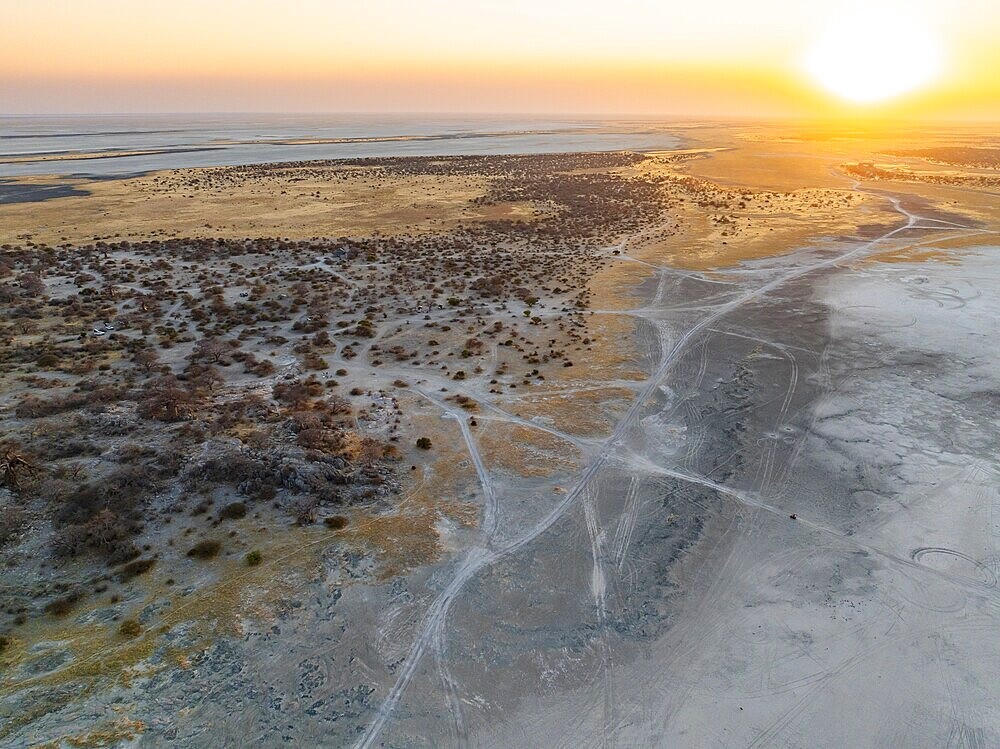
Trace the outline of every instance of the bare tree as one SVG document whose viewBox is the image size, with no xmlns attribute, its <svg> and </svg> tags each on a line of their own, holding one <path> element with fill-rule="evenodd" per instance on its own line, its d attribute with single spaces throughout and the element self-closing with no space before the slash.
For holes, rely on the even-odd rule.
<svg viewBox="0 0 1000 749">
<path fill-rule="evenodd" d="M 215 338 L 204 338 L 194 346 L 193 353 L 198 357 L 205 358 L 214 363 L 219 363 L 225 358 L 226 354 L 230 352 L 231 348 L 225 341 Z"/>
<path fill-rule="evenodd" d="M 374 464 L 385 457 L 386 453 L 386 445 L 380 441 L 374 438 L 366 436 L 362 438 L 358 453 L 357 460 L 363 465 L 369 466 Z"/>
<path fill-rule="evenodd" d="M 133 357 L 133 362 L 144 371 L 148 372 L 155 368 L 159 363 L 159 358 L 154 349 L 144 349 L 137 352 Z"/>
<path fill-rule="evenodd" d="M 19 446 L 13 443 L 8 443 L 0 448 L 0 485 L 15 491 L 21 490 L 20 479 L 23 474 L 37 472 L 37 466 L 31 462 Z"/>
<path fill-rule="evenodd" d="M 24 273 L 19 276 L 18 281 L 23 290 L 33 297 L 42 295 L 45 291 L 45 285 L 40 276 L 35 273 Z"/>
<path fill-rule="evenodd" d="M 186 418 L 193 412 L 195 405 L 195 399 L 189 391 L 181 387 L 175 376 L 164 376 L 151 381 L 148 387 L 149 396 L 140 404 L 140 409 L 144 416 L 164 421 L 176 421 Z"/>
</svg>

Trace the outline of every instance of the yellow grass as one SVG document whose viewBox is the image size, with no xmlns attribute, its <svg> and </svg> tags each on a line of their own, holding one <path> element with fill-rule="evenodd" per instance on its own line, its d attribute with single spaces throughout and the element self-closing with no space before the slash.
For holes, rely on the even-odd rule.
<svg viewBox="0 0 1000 749">
<path fill-rule="evenodd" d="M 560 471 L 570 471 L 577 467 L 580 457 L 580 451 L 571 444 L 549 433 L 520 425 L 493 422 L 483 430 L 478 442 L 488 467 L 492 470 L 498 469 L 524 477 L 548 477 Z"/>
<path fill-rule="evenodd" d="M 105 181 L 58 180 L 89 191 L 89 195 L 57 198 L 41 202 L 0 205 L 0 243 L 18 243 L 26 237 L 51 244 L 91 241 L 98 238 L 135 240 L 170 237 L 286 237 L 291 239 L 424 232 L 449 228 L 459 223 L 502 218 L 530 219 L 536 208 L 526 201 L 487 206 L 472 205 L 471 201 L 485 193 L 488 184 L 484 178 L 459 176 L 385 175 L 366 169 L 352 170 L 346 180 L 333 181 L 319 177 L 307 177 L 299 181 L 294 167 L 266 180 L 248 179 L 222 189 L 194 184 L 187 177 L 198 178 L 198 170 L 152 174 L 137 178 Z M 55 184 L 54 179 L 32 178 L 22 182 L 34 184 Z"/>
<path fill-rule="evenodd" d="M 562 394 L 557 391 L 541 394 L 533 394 L 507 406 L 508 410 L 523 418 L 542 417 L 557 430 L 580 437 L 606 437 L 611 433 L 618 419 L 634 398 L 633 390 L 620 387 L 608 387 Z"/>
</svg>

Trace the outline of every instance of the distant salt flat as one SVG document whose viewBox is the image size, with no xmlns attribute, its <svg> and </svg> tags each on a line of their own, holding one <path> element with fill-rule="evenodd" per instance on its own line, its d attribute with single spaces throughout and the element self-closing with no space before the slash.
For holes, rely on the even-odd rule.
<svg viewBox="0 0 1000 749">
<path fill-rule="evenodd" d="M 661 125 L 645 122 L 397 116 L 249 115 L 150 115 L 146 116 L 0 117 L 0 176 L 31 176 L 57 173 L 111 176 L 167 169 L 365 157 L 561 153 L 574 152 L 672 149 L 681 141 Z"/>
</svg>

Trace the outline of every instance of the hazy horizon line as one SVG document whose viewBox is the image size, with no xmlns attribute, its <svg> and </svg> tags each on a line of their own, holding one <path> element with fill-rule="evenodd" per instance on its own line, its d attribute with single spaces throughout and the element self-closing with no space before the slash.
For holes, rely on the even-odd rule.
<svg viewBox="0 0 1000 749">
<path fill-rule="evenodd" d="M 898 116 L 853 114 L 840 116 L 827 114 L 822 116 L 729 114 L 707 112 L 697 113 L 632 113 L 513 111 L 462 110 L 307 110 L 297 111 L 265 110 L 152 110 L 146 111 L 0 112 L 0 118 L 115 117 L 168 116 L 308 116 L 413 117 L 508 117 L 601 120 L 653 121 L 662 120 L 715 120 L 755 122 L 786 122 L 847 123 L 858 125 L 869 123 L 962 123 L 979 124 L 1000 123 L 1000 117 L 986 115 L 982 117 L 958 116 Z"/>
</svg>

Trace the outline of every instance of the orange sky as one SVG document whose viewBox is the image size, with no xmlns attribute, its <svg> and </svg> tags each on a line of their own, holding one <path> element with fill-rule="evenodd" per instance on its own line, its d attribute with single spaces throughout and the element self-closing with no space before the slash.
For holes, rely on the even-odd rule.
<svg viewBox="0 0 1000 749">
<path fill-rule="evenodd" d="M 890 115 L 1000 119 L 1000 3 L 977 0 L 886 2 L 871 0 L 858 6 L 880 5 L 905 28 L 917 23 L 932 34 L 942 59 L 931 81 L 896 97 L 859 106 L 824 90 L 802 62 L 830 28 L 846 20 L 850 29 L 852 5 L 812 0 L 703 0 L 699 2 L 558 0 L 284 0 L 174 0 L 168 4 L 117 0 L 5 0 L 0 31 L 0 113 L 184 111 L 391 111 L 733 115 Z M 843 39 L 844 53 L 866 68 L 887 62 L 867 59 L 870 49 L 852 49 L 852 38 Z"/>
</svg>

